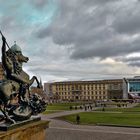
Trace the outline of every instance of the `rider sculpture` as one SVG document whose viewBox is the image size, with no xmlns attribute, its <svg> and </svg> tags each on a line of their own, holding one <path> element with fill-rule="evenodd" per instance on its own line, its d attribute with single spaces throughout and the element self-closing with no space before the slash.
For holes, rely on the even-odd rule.
<svg viewBox="0 0 140 140">
<path fill-rule="evenodd" d="M 42 100 L 38 98 L 38 103 L 37 105 L 37 100 L 34 100 L 34 96 L 30 96 L 29 87 L 33 84 L 34 80 L 36 80 L 38 89 L 40 86 L 40 84 L 36 76 L 33 76 L 30 81 L 30 79 L 29 75 L 22 69 L 22 65 L 25 61 L 25 64 L 29 59 L 23 55 L 21 49 L 16 43 L 10 48 L 6 51 L 6 45 L 7 43 L 5 38 L 2 34 L 2 42 L 3 40 L 2 49 L 2 63 L 5 73 L 5 78 L 0 84 L 0 109 L 3 113 L 4 115 L 4 119 L 9 121 L 13 123 L 15 123 L 16 120 L 22 120 L 29 119 L 34 112 L 35 108 L 36 110 L 36 104 L 38 108 L 40 104 L 40 107 L 36 112 L 40 113 L 40 112 L 44 110 L 45 106 L 45 103 L 41 101 Z"/>
</svg>

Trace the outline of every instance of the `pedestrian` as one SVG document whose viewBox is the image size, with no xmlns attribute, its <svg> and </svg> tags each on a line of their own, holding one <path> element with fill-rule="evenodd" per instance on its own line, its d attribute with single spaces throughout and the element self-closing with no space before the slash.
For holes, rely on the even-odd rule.
<svg viewBox="0 0 140 140">
<path fill-rule="evenodd" d="M 74 109 L 72 108 L 74 107 L 70 106 L 70 110 Z"/>
<path fill-rule="evenodd" d="M 80 117 L 77 113 L 76 120 L 77 124 L 81 123 L 80 122 Z"/>
<path fill-rule="evenodd" d="M 92 110 L 92 106 L 90 104 L 90 110 Z"/>
<path fill-rule="evenodd" d="M 75 110 L 77 110 L 77 106 L 75 106 Z"/>
<path fill-rule="evenodd" d="M 85 111 L 87 111 L 87 106 L 85 106 Z"/>
</svg>

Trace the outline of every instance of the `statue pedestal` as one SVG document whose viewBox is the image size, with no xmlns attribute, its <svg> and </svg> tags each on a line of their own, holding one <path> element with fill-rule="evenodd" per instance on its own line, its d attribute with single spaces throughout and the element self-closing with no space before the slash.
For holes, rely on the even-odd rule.
<svg viewBox="0 0 140 140">
<path fill-rule="evenodd" d="M 50 127 L 49 126 L 49 121 L 45 121 L 39 120 L 41 121 L 38 121 L 27 124 L 24 125 L 16 128 L 14 128 L 10 130 L 4 131 L 0 131 L 0 140 L 45 140 L 46 138 L 46 128 Z"/>
</svg>

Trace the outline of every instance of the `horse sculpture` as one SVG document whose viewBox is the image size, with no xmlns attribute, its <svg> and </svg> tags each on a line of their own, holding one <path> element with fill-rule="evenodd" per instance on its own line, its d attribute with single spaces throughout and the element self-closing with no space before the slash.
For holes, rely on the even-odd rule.
<svg viewBox="0 0 140 140">
<path fill-rule="evenodd" d="M 0 86 L 0 109 L 4 115 L 3 118 L 4 119 L 10 122 L 14 123 L 18 120 L 25 120 L 30 118 L 32 114 L 36 114 L 41 112 L 45 110 L 46 106 L 45 100 L 44 102 L 42 99 L 42 98 L 35 94 L 31 96 L 30 93 L 29 89 L 35 80 L 37 84 L 38 89 L 40 86 L 40 84 L 36 76 L 34 76 L 30 79 L 29 75 L 22 69 L 22 64 L 27 62 L 29 59 L 22 54 L 21 48 L 17 45 L 15 44 L 10 48 L 6 51 L 6 45 L 7 43 L 5 38 L 2 34 L 2 42 L 3 40 L 2 49 L 2 63 L 5 73 L 5 79 L 1 81 Z"/>
</svg>

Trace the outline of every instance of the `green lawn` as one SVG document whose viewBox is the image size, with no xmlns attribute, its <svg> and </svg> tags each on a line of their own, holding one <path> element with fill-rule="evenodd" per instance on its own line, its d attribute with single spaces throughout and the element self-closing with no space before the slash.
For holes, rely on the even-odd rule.
<svg viewBox="0 0 140 140">
<path fill-rule="evenodd" d="M 105 111 L 102 111 L 102 109 L 103 108 L 98 109 L 97 111 L 101 111 L 102 112 L 97 112 L 95 111 L 93 112 L 87 112 L 79 113 L 81 119 L 80 123 L 83 124 L 90 124 L 95 125 L 99 123 L 108 124 L 125 125 L 140 126 L 140 104 L 132 108 L 105 108 Z M 58 119 L 61 119 L 75 123 L 76 123 L 76 115 L 78 114 L 74 114 L 74 115 L 63 116 Z"/>
<path fill-rule="evenodd" d="M 140 113 L 140 107 L 138 108 L 134 107 L 136 108 L 105 108 L 105 111 L 118 112 L 135 112 Z M 98 109 L 95 111 L 102 111 L 102 108 Z"/>
<path fill-rule="evenodd" d="M 132 108 L 120 108 L 122 107 L 118 108 L 120 107 L 114 108 L 107 108 L 109 107 L 103 108 L 106 110 L 104 111 L 117 112 L 115 111 L 120 112 L 129 112 L 140 113 L 140 104 L 138 104 L 138 105 Z M 102 108 L 98 109 L 95 111 L 102 111 Z"/>
<path fill-rule="evenodd" d="M 83 104 L 81 103 L 54 103 L 56 104 L 48 105 L 46 110 L 70 110 L 70 106 L 78 106 Z"/>
<path fill-rule="evenodd" d="M 48 105 L 46 109 L 43 113 L 44 114 L 50 114 L 54 113 L 59 112 L 70 110 L 70 106 L 71 106 L 75 107 L 73 106 L 79 106 L 83 104 L 84 103 L 53 103 L 55 104 Z M 74 108 L 73 107 L 73 109 L 74 109 Z"/>
<path fill-rule="evenodd" d="M 91 124 L 96 125 L 98 123 L 112 124 L 123 125 L 127 125 L 140 126 L 140 113 L 119 113 L 115 112 L 117 113 L 97 112 L 82 112 L 84 113 L 79 113 L 81 119 L 80 120 L 80 124 Z M 61 119 L 75 123 L 76 123 L 76 114 L 73 115 L 63 116 L 58 119 Z"/>
</svg>

